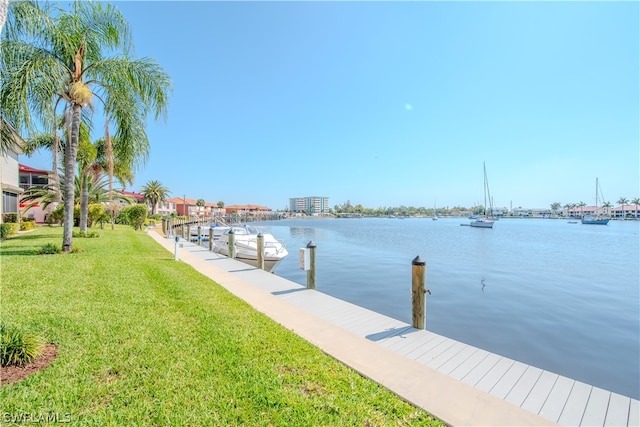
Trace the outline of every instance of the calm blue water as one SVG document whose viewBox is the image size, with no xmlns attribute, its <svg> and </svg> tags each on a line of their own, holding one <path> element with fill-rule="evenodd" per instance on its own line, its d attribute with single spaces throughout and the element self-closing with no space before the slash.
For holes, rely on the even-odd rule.
<svg viewBox="0 0 640 427">
<path fill-rule="evenodd" d="M 427 296 L 427 329 L 468 344 L 562 375 L 631 397 L 640 398 L 640 258 L 639 221 L 611 221 L 607 227 L 570 224 L 564 220 L 528 220 L 502 219 L 490 230 L 459 226 L 465 219 L 376 219 L 305 219 L 255 223 L 265 232 L 269 232 L 287 244 L 290 254 L 277 269 L 276 274 L 306 286 L 306 272 L 298 269 L 298 250 L 312 240 L 316 243 L 317 290 L 411 324 L 411 261 L 419 254 L 427 263 L 427 286 L 433 293 Z"/>
</svg>

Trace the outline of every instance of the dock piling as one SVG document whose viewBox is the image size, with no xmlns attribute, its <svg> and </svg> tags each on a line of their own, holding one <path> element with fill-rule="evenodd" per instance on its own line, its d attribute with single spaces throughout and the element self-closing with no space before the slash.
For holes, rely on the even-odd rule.
<svg viewBox="0 0 640 427">
<path fill-rule="evenodd" d="M 412 303 L 412 326 L 417 329 L 426 329 L 426 263 L 419 255 L 416 258 L 412 260 L 412 291 L 411 295 Z"/>
<path fill-rule="evenodd" d="M 257 234 L 257 267 L 262 270 L 264 270 L 264 237 L 262 233 Z"/>
<path fill-rule="evenodd" d="M 233 259 L 235 258 L 235 235 L 233 231 L 233 228 L 231 228 L 228 233 L 228 258 Z"/>
<path fill-rule="evenodd" d="M 307 288 L 315 290 L 316 288 L 316 245 L 312 240 L 305 246 L 309 249 L 310 255 L 310 263 L 309 270 L 307 270 Z"/>
</svg>

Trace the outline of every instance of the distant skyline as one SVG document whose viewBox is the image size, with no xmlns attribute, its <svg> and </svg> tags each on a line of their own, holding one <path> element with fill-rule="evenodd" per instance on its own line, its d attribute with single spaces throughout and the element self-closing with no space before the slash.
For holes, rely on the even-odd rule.
<svg viewBox="0 0 640 427">
<path fill-rule="evenodd" d="M 543 208 L 554 202 L 595 204 L 595 180 L 598 176 L 605 201 L 640 197 L 640 12 L 636 2 L 158 2 L 114 2 L 131 24 L 137 57 L 153 56 L 172 77 L 174 86 L 166 122 L 149 122 L 150 158 L 136 173 L 135 184 L 126 190 L 137 191 L 154 178 L 170 189 L 172 196 L 235 204 L 256 204 L 284 210 L 292 197 L 329 196 L 331 207 L 347 202 L 372 208 L 394 206 L 454 207 L 482 204 L 484 160 L 495 206 Z M 50 153 L 42 152 L 30 157 L 20 155 L 20 163 L 50 170 Z M 96 121 L 93 139 L 99 138 L 103 127 Z"/>
</svg>

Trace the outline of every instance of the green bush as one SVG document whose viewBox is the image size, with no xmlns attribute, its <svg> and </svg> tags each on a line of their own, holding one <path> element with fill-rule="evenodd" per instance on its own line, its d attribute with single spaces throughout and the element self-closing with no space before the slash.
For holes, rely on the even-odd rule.
<svg viewBox="0 0 640 427">
<path fill-rule="evenodd" d="M 125 215 L 127 219 L 127 223 L 132 226 L 136 230 L 140 230 L 146 219 L 148 213 L 148 209 L 146 205 L 139 204 L 130 206 L 123 208 L 120 214 Z"/>
<path fill-rule="evenodd" d="M 52 211 L 48 219 L 49 224 L 58 223 L 58 224 L 62 224 L 64 217 L 64 205 L 60 204 Z"/>
<path fill-rule="evenodd" d="M 19 230 L 19 224 L 15 223 L 4 223 L 0 224 L 0 238 L 5 238 L 16 234 Z"/>
<path fill-rule="evenodd" d="M 20 230 L 22 231 L 31 230 L 35 228 L 36 226 L 36 224 L 34 220 L 28 220 L 20 223 Z"/>
<path fill-rule="evenodd" d="M 3 222 L 6 223 L 17 223 L 18 221 L 18 214 L 16 213 L 5 213 L 7 214 L 3 214 Z"/>
<path fill-rule="evenodd" d="M 96 232 L 92 231 L 87 232 L 79 231 L 74 231 L 71 235 L 75 238 L 96 238 L 101 237 L 99 236 L 101 235 Z"/>
<path fill-rule="evenodd" d="M 4 322 L 0 322 L 0 366 L 21 365 L 33 361 L 41 354 L 44 346 L 42 339 L 34 335 L 25 334 L 16 327 L 8 326 Z"/>
<path fill-rule="evenodd" d="M 38 252 L 38 254 L 57 254 L 61 252 L 61 249 L 56 245 L 52 243 L 48 243 L 44 245 L 43 245 Z"/>
</svg>

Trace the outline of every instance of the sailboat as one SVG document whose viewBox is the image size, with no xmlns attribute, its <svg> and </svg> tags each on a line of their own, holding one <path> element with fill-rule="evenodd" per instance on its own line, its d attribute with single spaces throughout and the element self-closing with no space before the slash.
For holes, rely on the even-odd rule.
<svg viewBox="0 0 640 427">
<path fill-rule="evenodd" d="M 610 219 L 609 217 L 606 217 L 599 214 L 597 212 L 599 196 L 599 186 L 598 179 L 596 176 L 596 190 L 595 213 L 593 214 L 584 215 L 582 218 L 582 224 L 597 225 L 607 225 Z"/>
<path fill-rule="evenodd" d="M 436 207 L 436 203 L 434 199 L 434 216 L 432 218 L 433 221 L 437 221 L 438 219 L 438 217 Z"/>
<path fill-rule="evenodd" d="M 489 198 L 490 208 L 489 212 L 492 214 L 493 208 L 490 195 L 485 163 L 483 161 L 484 179 L 484 216 L 479 216 L 468 224 L 472 227 L 483 228 L 493 228 L 494 220 L 491 216 L 487 216 L 487 198 Z"/>
</svg>

